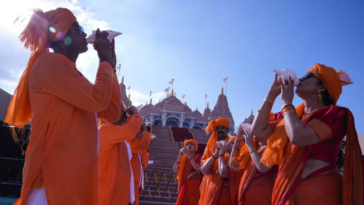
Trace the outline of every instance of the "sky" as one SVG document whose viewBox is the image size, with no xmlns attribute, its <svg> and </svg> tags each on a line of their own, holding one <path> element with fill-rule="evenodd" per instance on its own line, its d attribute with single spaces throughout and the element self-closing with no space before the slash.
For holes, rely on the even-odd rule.
<svg viewBox="0 0 364 205">
<path fill-rule="evenodd" d="M 45 11 L 60 7 L 71 8 L 88 35 L 97 28 L 119 31 L 124 34 L 116 38 L 116 54 L 121 67 L 119 79 L 124 75 L 126 86 L 131 86 L 130 95 L 134 105 L 145 104 L 149 99 L 149 94 L 151 90 L 154 104 L 165 97 L 165 89 L 171 86 L 167 83 L 174 77 L 174 90 L 180 100 L 183 94 L 189 106 L 202 112 L 205 107 L 205 93 L 211 109 L 215 104 L 224 84 L 223 78 L 228 77 L 227 86 L 227 94 L 229 105 L 236 125 L 250 115 L 252 109 L 255 114 L 260 107 L 274 79 L 273 68 L 278 69 L 288 68 L 295 71 L 299 77 L 304 75 L 307 69 L 318 63 L 333 67 L 337 70 L 345 70 L 350 76 L 354 84 L 345 86 L 337 105 L 348 107 L 354 114 L 358 134 L 364 134 L 364 109 L 361 105 L 364 99 L 363 85 L 364 66 L 364 1 L 320 0 L 291 1 L 285 0 L 270 1 L 266 0 L 219 1 L 215 0 L 183 1 L 153 0 L 105 0 L 101 1 L 91 0 L 60 0 L 56 1 L 36 0 L 13 0 L 0 8 L 0 87 L 12 95 L 28 60 L 29 53 L 17 39 L 26 23 L 14 23 L 15 18 L 26 13 L 28 9 L 40 8 Z M 89 51 L 78 58 L 77 67 L 90 81 L 94 82 L 98 65 L 98 59 L 95 51 L 89 46 Z M 278 96 L 273 109 L 274 113 L 279 111 L 282 105 Z M 303 101 L 296 95 L 293 104 L 298 105 Z"/>
</svg>

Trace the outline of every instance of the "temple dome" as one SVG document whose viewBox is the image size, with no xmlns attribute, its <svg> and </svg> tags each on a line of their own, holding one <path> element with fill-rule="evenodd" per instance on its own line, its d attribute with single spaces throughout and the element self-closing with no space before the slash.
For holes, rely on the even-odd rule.
<svg viewBox="0 0 364 205">
<path fill-rule="evenodd" d="M 152 113 L 153 106 L 152 104 L 148 104 L 144 106 L 139 110 L 139 115 L 142 116 L 146 116 L 151 113 Z"/>
<path fill-rule="evenodd" d="M 229 108 L 228 103 L 227 97 L 223 94 L 219 94 L 217 102 L 208 119 L 209 120 L 215 120 L 218 118 L 225 118 L 229 120 L 230 125 L 230 129 L 234 132 L 234 124 L 235 126 L 234 120 Z"/>
<path fill-rule="evenodd" d="M 170 96 L 167 100 L 163 107 L 163 111 L 164 110 L 179 112 L 185 112 L 185 105 L 178 99 L 174 96 Z"/>
</svg>

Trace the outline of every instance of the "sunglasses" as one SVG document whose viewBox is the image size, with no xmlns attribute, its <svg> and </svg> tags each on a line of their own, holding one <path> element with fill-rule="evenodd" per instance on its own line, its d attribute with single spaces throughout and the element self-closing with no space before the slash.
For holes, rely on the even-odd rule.
<svg viewBox="0 0 364 205">
<path fill-rule="evenodd" d="M 79 33 L 79 35 L 83 35 L 81 34 L 85 33 L 83 28 L 84 27 L 80 26 L 77 28 L 72 28 L 70 29 L 75 29 L 76 30 L 77 29 Z"/>
<path fill-rule="evenodd" d="M 304 80 L 312 76 L 312 75 L 316 77 L 317 78 L 319 78 L 316 73 L 312 70 L 310 71 L 301 78 L 303 80 Z"/>
</svg>

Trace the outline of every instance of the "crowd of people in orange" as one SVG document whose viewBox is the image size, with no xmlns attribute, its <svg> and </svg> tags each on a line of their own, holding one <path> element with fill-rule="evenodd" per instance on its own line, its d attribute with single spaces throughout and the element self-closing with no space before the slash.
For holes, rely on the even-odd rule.
<svg viewBox="0 0 364 205">
<path fill-rule="evenodd" d="M 20 39 L 32 52 L 29 61 L 10 102 L 5 120 L 10 125 L 21 127 L 30 121 L 32 131 L 29 145 L 26 152 L 21 196 L 14 204 L 19 205 L 33 205 L 56 204 L 88 205 L 139 204 L 139 193 L 143 185 L 143 171 L 148 163 L 152 126 L 144 124 L 135 107 L 126 108 L 121 102 L 120 89 L 115 72 L 116 60 L 114 39 L 111 43 L 107 38 L 108 33 L 97 30 L 94 45 L 100 61 L 95 83 L 90 83 L 75 66 L 78 55 L 87 51 L 86 35 L 72 12 L 64 8 L 58 8 L 50 11 L 35 10 L 27 26 L 21 34 Z M 230 123 L 226 118 L 220 118 L 210 121 L 205 132 L 211 134 L 203 155 L 196 154 L 198 143 L 194 140 L 186 140 L 173 169 L 177 173 L 179 194 L 176 204 L 183 205 L 251 205 L 255 204 L 292 205 L 308 205 L 312 204 L 335 205 L 356 205 L 363 204 L 363 174 L 364 165 L 353 116 L 349 109 L 336 105 L 342 92 L 342 86 L 352 83 L 347 73 L 317 63 L 299 80 L 298 87 L 294 90 L 294 79 L 281 79 L 276 76 L 256 116 L 250 116 L 240 125 L 236 136 L 229 135 Z M 282 107 L 281 112 L 273 114 L 271 108 L 280 94 Z M 302 104 L 296 107 L 292 103 L 295 94 L 302 99 Z M 345 150 L 340 149 L 343 139 L 346 143 Z"/>
</svg>

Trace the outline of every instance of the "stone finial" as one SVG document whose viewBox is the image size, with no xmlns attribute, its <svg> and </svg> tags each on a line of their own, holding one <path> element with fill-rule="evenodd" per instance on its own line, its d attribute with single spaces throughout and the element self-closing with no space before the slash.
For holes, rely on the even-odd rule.
<svg viewBox="0 0 364 205">
<path fill-rule="evenodd" d="M 207 108 L 209 108 L 209 103 L 207 103 Z"/>
<path fill-rule="evenodd" d="M 222 86 L 221 93 L 222 94 L 224 94 L 224 90 Z"/>
<path fill-rule="evenodd" d="M 130 95 L 129 93 L 128 98 L 130 101 Z"/>
<path fill-rule="evenodd" d="M 121 83 L 124 84 L 124 77 L 123 75 Z"/>
<path fill-rule="evenodd" d="M 253 110 L 251 110 L 251 115 L 253 115 Z"/>
<path fill-rule="evenodd" d="M 150 100 L 150 104 L 152 104 L 152 97 Z"/>
</svg>

